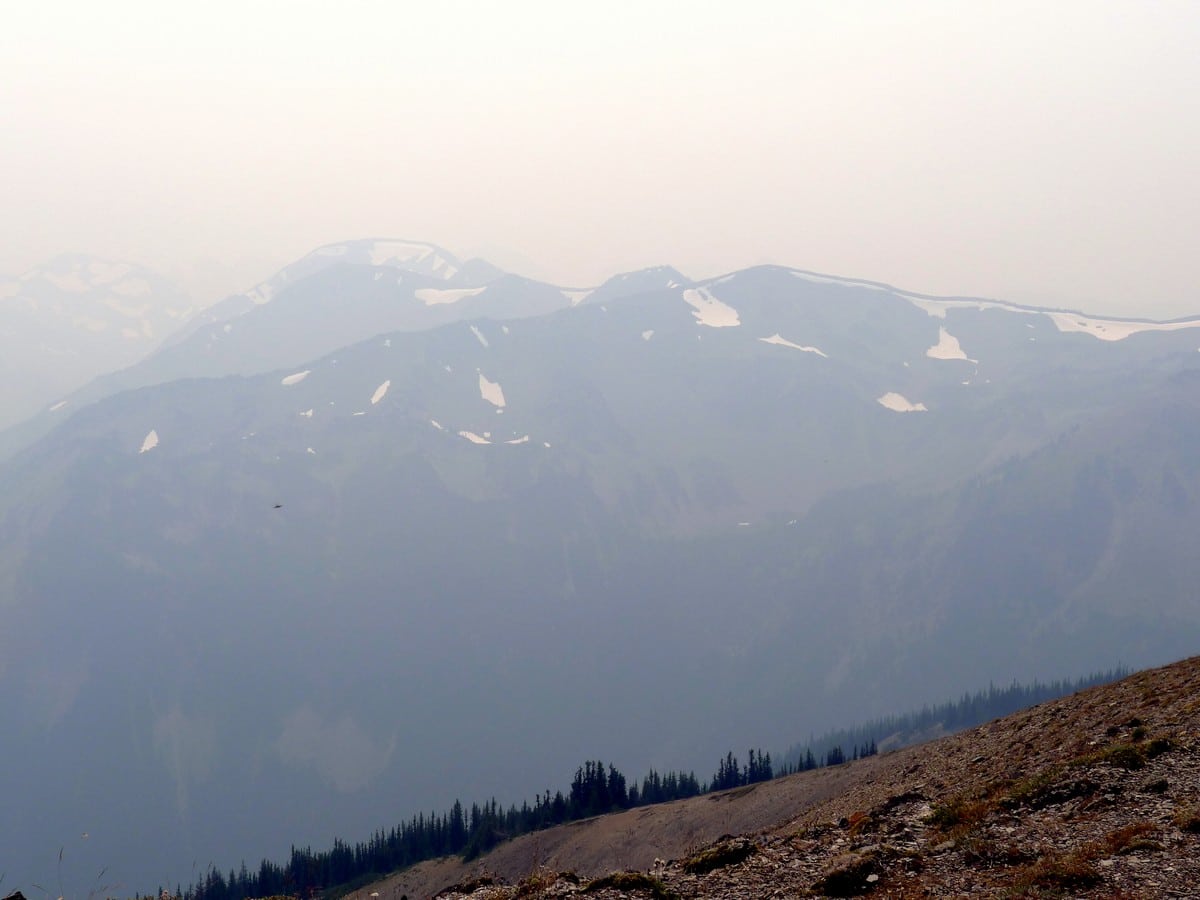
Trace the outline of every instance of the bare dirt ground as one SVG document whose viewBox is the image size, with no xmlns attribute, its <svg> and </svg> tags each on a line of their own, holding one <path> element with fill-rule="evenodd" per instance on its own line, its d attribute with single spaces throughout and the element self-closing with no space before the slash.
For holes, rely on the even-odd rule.
<svg viewBox="0 0 1200 900">
<path fill-rule="evenodd" d="M 485 898 L 560 897 L 583 893 L 599 898 L 667 896 L 739 898 L 832 896 L 919 897 L 1200 897 L 1200 656 L 1052 702 L 935 742 L 851 763 L 708 796 L 605 816 L 520 837 L 469 865 L 454 858 L 421 864 L 356 893 L 364 900 L 374 891 L 384 900 L 436 896 Z"/>
</svg>

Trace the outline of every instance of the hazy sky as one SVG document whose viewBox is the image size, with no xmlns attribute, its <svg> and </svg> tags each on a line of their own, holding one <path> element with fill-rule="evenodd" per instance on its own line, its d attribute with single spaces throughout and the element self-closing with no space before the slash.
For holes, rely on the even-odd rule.
<svg viewBox="0 0 1200 900">
<path fill-rule="evenodd" d="M 720 2 L 463 2 L 310 2 L 117 0 L 70 2 L 8 3 L 0 17 L 0 273 L 15 274 L 62 251 L 82 251 L 143 262 L 177 276 L 201 293 L 236 288 L 323 243 L 354 237 L 391 236 L 433 241 L 462 256 L 480 252 L 508 269 L 584 287 L 617 270 L 669 262 L 695 278 L 767 261 L 885 281 L 912 288 L 1159 317 L 1200 313 L 1200 2 Z"/>
</svg>

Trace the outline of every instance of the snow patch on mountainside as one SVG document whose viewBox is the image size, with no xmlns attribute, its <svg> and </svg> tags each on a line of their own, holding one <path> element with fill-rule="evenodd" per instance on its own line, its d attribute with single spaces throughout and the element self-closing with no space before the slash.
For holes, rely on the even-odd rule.
<svg viewBox="0 0 1200 900">
<path fill-rule="evenodd" d="M 159 437 L 156 430 L 151 430 L 144 439 L 139 451 L 140 455 L 156 448 L 159 443 Z"/>
<path fill-rule="evenodd" d="M 475 325 L 471 325 L 470 329 L 479 341 L 485 348 L 490 346 L 487 339 Z"/>
<path fill-rule="evenodd" d="M 797 344 L 782 337 L 778 332 L 769 337 L 761 338 L 757 339 L 764 343 L 796 349 L 801 351 L 814 353 L 824 358 L 828 358 L 824 352 L 815 346 L 805 346 Z"/>
<path fill-rule="evenodd" d="M 876 402 L 888 409 L 897 412 L 921 412 L 928 411 L 926 406 L 922 403 L 918 403 L 914 404 L 901 394 L 894 392 L 888 392 L 876 399 Z"/>
<path fill-rule="evenodd" d="M 484 286 L 474 288 L 448 289 L 425 288 L 415 290 L 415 297 L 428 306 L 451 304 L 455 303 L 465 298 L 477 295 L 484 291 Z"/>
<path fill-rule="evenodd" d="M 424 259 L 434 252 L 434 248 L 430 246 L 400 241 L 376 241 L 371 244 L 369 254 L 372 265 L 378 266 L 390 264 L 401 264 L 418 262 Z"/>
<path fill-rule="evenodd" d="M 958 340 L 947 331 L 945 327 L 940 327 L 938 343 L 926 351 L 926 357 L 942 360 L 963 360 L 976 363 L 977 360 L 969 358 L 961 348 Z"/>
<path fill-rule="evenodd" d="M 267 282 L 263 282 L 243 295 L 255 305 L 264 305 L 270 302 L 273 298 L 275 294 L 275 290 L 273 286 Z"/>
<path fill-rule="evenodd" d="M 652 338 L 655 333 L 653 329 L 649 329 L 642 332 L 641 336 L 644 341 L 648 341 Z"/>
<path fill-rule="evenodd" d="M 464 430 L 458 432 L 459 436 L 460 436 L 475 444 L 491 444 L 491 441 L 473 432 Z"/>
<path fill-rule="evenodd" d="M 479 375 L 479 388 L 482 399 L 486 400 L 499 408 L 503 408 L 507 405 L 501 385 L 497 382 L 489 381 L 481 372 Z"/>
<path fill-rule="evenodd" d="M 1043 315 L 1050 319 L 1061 333 L 1083 333 L 1103 341 L 1114 342 L 1142 332 L 1167 332 L 1200 327 L 1200 318 L 1173 322 L 1132 321 L 1091 316 L 1070 312 L 1024 308 L 994 301 L 963 299 L 932 299 L 899 292 L 897 294 L 933 317 L 945 319 L 948 309 L 966 309 L 981 310 L 998 309 L 1026 315 Z M 968 358 L 935 356 L 930 353 L 933 358 Z"/>
<path fill-rule="evenodd" d="M 568 300 L 571 306 L 576 306 L 583 302 L 595 289 L 577 290 L 567 290 L 563 289 L 559 291 Z"/>
<path fill-rule="evenodd" d="M 1021 313 L 1033 313 L 1034 311 L 1021 309 L 996 302 L 981 300 L 970 300 L 930 299 L 902 293 L 897 295 L 923 310 L 931 317 L 945 319 L 949 309 L 971 309 L 976 310 L 999 309 Z"/>
<path fill-rule="evenodd" d="M 1165 332 L 1200 327 L 1200 319 L 1165 323 L 1151 322 L 1127 321 L 1089 317 L 1072 313 L 1058 312 L 1046 313 L 1061 333 L 1083 333 L 1088 334 L 1100 340 L 1112 342 L 1122 340 L 1134 334 L 1145 332 Z"/>
<path fill-rule="evenodd" d="M 699 324 L 715 328 L 740 326 L 738 312 L 717 298 L 707 289 L 686 289 L 682 296 L 685 302 L 694 308 L 693 315 L 697 320 Z"/>
<path fill-rule="evenodd" d="M 290 386 L 298 383 L 302 381 L 310 374 L 311 370 L 305 370 L 286 376 L 281 379 L 281 384 L 285 386 Z"/>
<path fill-rule="evenodd" d="M 386 394 L 390 386 L 390 379 L 380 384 L 376 389 L 373 394 L 370 401 L 372 405 L 378 404 Z"/>
<path fill-rule="evenodd" d="M 794 277 L 808 282 L 822 284 L 834 284 L 847 287 L 854 287 L 880 291 L 889 290 L 882 285 L 850 279 L 827 276 L 801 270 L 789 270 Z"/>
<path fill-rule="evenodd" d="M 69 400 L 62 400 L 49 407 L 48 411 L 53 412 L 60 410 L 68 404 Z"/>
<path fill-rule="evenodd" d="M 511 440 L 505 441 L 506 444 L 513 445 L 518 445 L 530 442 L 530 436 L 527 434 L 520 438 Z"/>
</svg>

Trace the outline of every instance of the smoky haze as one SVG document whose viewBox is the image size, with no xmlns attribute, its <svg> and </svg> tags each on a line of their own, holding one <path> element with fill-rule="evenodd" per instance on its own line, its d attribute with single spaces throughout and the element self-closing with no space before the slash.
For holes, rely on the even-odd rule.
<svg viewBox="0 0 1200 900">
<path fill-rule="evenodd" d="M 172 276 L 202 303 L 241 289 L 324 242 L 376 235 L 437 241 L 465 258 L 478 253 L 513 271 L 569 286 L 590 286 L 615 271 L 669 263 L 696 279 L 767 261 L 883 281 L 933 293 L 981 295 L 1100 313 L 1168 317 L 1196 313 L 1194 235 L 1200 232 L 1200 116 L 1196 91 L 1200 9 L 1189 3 L 1111 5 L 1009 3 L 981 8 L 949 3 L 825 5 L 809 3 L 637 4 L 636 13 L 597 3 L 292 4 L 227 2 L 177 5 L 122 0 L 102 5 L 73 2 L 25 4 L 5 14 L 0 85 L 8 136 L 0 148 L 5 216 L 0 228 L 0 272 L 14 276 L 65 250 L 138 261 Z"/>
</svg>

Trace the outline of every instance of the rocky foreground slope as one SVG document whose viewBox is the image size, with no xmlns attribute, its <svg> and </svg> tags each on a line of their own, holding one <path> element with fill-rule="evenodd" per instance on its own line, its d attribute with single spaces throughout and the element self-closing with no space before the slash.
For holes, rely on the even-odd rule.
<svg viewBox="0 0 1200 900">
<path fill-rule="evenodd" d="M 857 762 L 704 797 L 606 816 L 525 836 L 470 864 L 448 859 L 420 865 L 360 891 L 362 897 L 409 898 L 621 897 L 968 896 L 1200 897 L 1200 656 L 1049 703 L 944 739 Z"/>
</svg>

